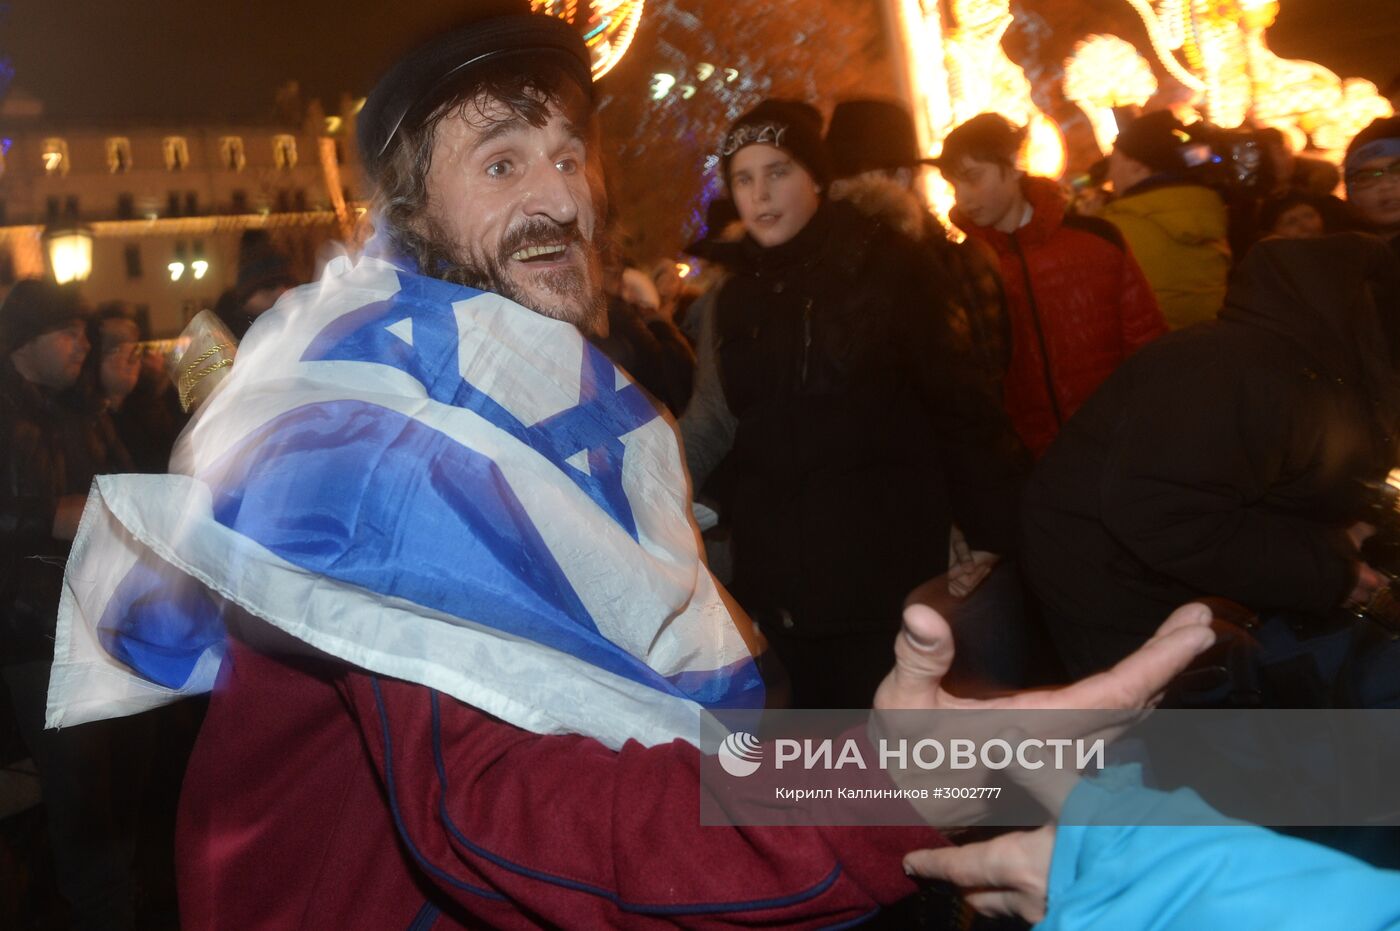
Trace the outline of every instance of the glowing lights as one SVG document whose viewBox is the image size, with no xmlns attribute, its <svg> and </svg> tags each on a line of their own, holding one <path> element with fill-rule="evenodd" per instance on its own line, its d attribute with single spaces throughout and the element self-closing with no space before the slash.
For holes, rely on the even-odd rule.
<svg viewBox="0 0 1400 931">
<path fill-rule="evenodd" d="M 195 259 L 190 266 L 194 278 L 197 280 L 203 279 L 209 268 L 209 264 L 206 260 L 200 259 Z"/>
<path fill-rule="evenodd" d="M 1066 154 L 1060 130 L 1033 102 L 1030 84 L 1022 70 L 1002 51 L 1001 40 L 1012 21 L 1009 0 L 950 0 L 946 4 L 919 0 L 891 0 L 896 3 L 896 18 L 906 43 L 905 63 L 914 106 L 916 127 L 924 150 L 932 153 L 941 148 L 941 141 L 954 126 L 982 112 L 998 112 L 1028 129 L 1028 143 L 1022 159 L 1032 173 L 1056 178 L 1064 169 Z M 925 193 L 934 210 L 944 216 L 952 205 L 951 189 L 942 180 L 928 179 Z"/>
<path fill-rule="evenodd" d="M 598 0 L 582 5 L 588 16 L 586 21 L 580 21 L 580 4 L 575 0 L 531 0 L 531 10 L 560 18 L 579 28 L 585 43 L 591 52 L 593 76 L 595 80 L 604 76 L 624 57 L 634 38 L 644 9 L 644 0 Z"/>
<path fill-rule="evenodd" d="M 45 236 L 50 267 L 55 283 L 62 284 L 85 281 L 92 269 L 92 233 L 85 228 L 51 230 Z"/>
<path fill-rule="evenodd" d="M 1111 112 L 1117 106 L 1164 103 L 1186 121 L 1203 118 L 1228 129 L 1243 124 L 1278 127 L 1296 143 L 1308 143 L 1338 161 L 1348 140 L 1372 120 L 1394 112 L 1368 81 L 1341 78 L 1316 63 L 1281 59 L 1268 48 L 1264 33 L 1277 16 L 1280 0 L 1125 0 L 1146 27 L 1147 47 L 1140 50 L 1119 36 L 1095 35 L 1078 44 L 1065 64 L 1064 94 L 1085 112 L 1101 150 L 1109 149 L 1118 132 Z M 1058 126 L 1034 103 L 1026 75 L 1004 52 L 1000 43 L 1012 20 L 1010 0 L 885 0 L 902 41 L 902 63 L 922 150 L 935 155 L 950 129 L 980 112 L 997 112 L 1028 128 L 1028 143 L 1021 162 L 1032 173 L 1056 178 L 1066 167 L 1066 151 Z M 935 212 L 945 216 L 952 203 L 951 189 L 932 172 L 924 177 L 925 196 Z M 1153 71 L 1174 79 L 1160 87 Z"/>
<path fill-rule="evenodd" d="M 684 69 L 679 75 L 663 72 L 653 73 L 651 77 L 650 95 L 653 100 L 665 100 L 675 92 L 681 100 L 688 100 L 694 97 L 708 79 L 720 73 L 724 74 L 724 83 L 731 83 L 740 77 L 739 69 L 729 68 L 717 69 L 716 65 L 706 62 L 701 62 L 695 68 L 694 74 L 696 83 L 679 83 L 685 75 Z"/>
<path fill-rule="evenodd" d="M 339 116 L 333 115 L 325 117 L 325 132 L 332 135 L 341 132 L 343 125 L 343 118 Z"/>
<path fill-rule="evenodd" d="M 178 261 L 171 261 L 167 266 L 170 276 L 170 281 L 175 282 L 181 280 L 186 268 L 185 263 Z"/>
<path fill-rule="evenodd" d="M 1130 43 L 1112 35 L 1094 35 L 1078 43 L 1065 65 L 1064 93 L 1066 98 L 1077 104 L 1089 120 L 1101 151 L 1108 151 L 1117 137 L 1118 128 L 1112 112 L 1114 108 L 1129 105 L 1143 106 L 1157 91 L 1158 86 L 1149 64 Z"/>
<path fill-rule="evenodd" d="M 58 138 L 48 138 L 43 141 L 42 158 L 45 174 L 66 174 L 69 168 L 68 153 L 68 148 L 65 140 Z"/>
<path fill-rule="evenodd" d="M 690 264 L 683 262 L 677 262 L 675 266 L 678 276 L 683 279 L 689 276 L 693 270 L 692 266 Z"/>
<path fill-rule="evenodd" d="M 1149 0 L 1126 0 L 1145 22 L 1157 61 L 1195 96 L 1187 104 L 1199 107 L 1205 117 L 1219 126 L 1232 127 L 1245 123 L 1275 126 L 1296 139 L 1299 131 L 1309 137 L 1314 147 L 1338 161 L 1348 140 L 1372 119 L 1390 114 L 1392 109 L 1369 82 L 1342 78 L 1316 63 L 1278 58 L 1267 46 L 1264 33 L 1277 16 L 1280 0 L 1158 0 L 1155 11 Z M 1173 53 L 1179 49 L 1190 68 L 1186 73 Z"/>
<path fill-rule="evenodd" d="M 653 100 L 663 100 L 670 92 L 671 88 L 675 85 L 677 80 L 675 76 L 667 73 L 654 73 L 652 77 L 651 95 Z"/>
</svg>

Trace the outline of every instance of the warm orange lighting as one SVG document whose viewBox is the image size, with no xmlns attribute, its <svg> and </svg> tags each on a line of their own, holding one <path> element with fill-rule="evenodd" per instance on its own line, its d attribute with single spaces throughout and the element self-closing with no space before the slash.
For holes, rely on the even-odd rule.
<svg viewBox="0 0 1400 931">
<path fill-rule="evenodd" d="M 1280 0 L 1122 0 L 1138 14 L 1146 29 L 1149 47 L 1139 50 L 1119 36 L 1092 36 L 1078 45 L 1066 66 L 1064 93 L 1085 111 L 1101 149 L 1107 150 L 1118 133 L 1110 112 L 1114 106 L 1147 104 L 1161 96 L 1146 56 L 1151 56 L 1182 90 L 1159 102 L 1186 118 L 1203 118 L 1228 129 L 1243 125 L 1279 127 L 1296 143 L 1307 142 L 1338 162 L 1349 139 L 1370 121 L 1394 112 L 1369 81 L 1341 78 L 1316 63 L 1278 58 L 1267 46 L 1264 33 L 1277 16 Z M 1012 20 L 1010 0 L 885 0 L 903 46 L 903 61 L 920 144 L 928 154 L 936 154 L 950 129 L 980 112 L 995 111 L 1030 129 L 1023 165 L 1033 173 L 1056 178 L 1064 169 L 1066 152 L 1058 126 L 1034 104 L 1025 72 L 1005 55 L 1000 42 Z M 953 200 L 946 184 L 931 172 L 924 180 L 926 196 L 934 210 L 944 217 Z"/>
<path fill-rule="evenodd" d="M 1078 43 L 1065 66 L 1064 95 L 1082 109 L 1090 123 L 1100 150 L 1108 152 L 1117 136 L 1118 128 L 1113 112 L 1113 108 L 1130 105 L 1142 106 L 1156 94 L 1158 85 L 1149 64 L 1130 43 L 1112 35 L 1094 35 Z"/>
<path fill-rule="evenodd" d="M 676 270 L 679 277 L 683 279 L 689 276 L 693 270 L 690 264 L 683 262 L 676 262 Z"/>
<path fill-rule="evenodd" d="M 532 11 L 562 18 L 581 30 L 585 41 L 592 55 L 592 71 L 595 80 L 607 74 L 625 55 L 635 36 L 644 9 L 644 0 L 595 0 L 584 7 L 590 16 L 586 22 L 579 22 L 579 5 L 576 0 L 531 0 Z"/>
<path fill-rule="evenodd" d="M 1154 10 L 1148 0 L 1128 0 L 1146 23 L 1159 62 L 1181 81 L 1180 66 L 1172 52 L 1180 50 L 1190 68 L 1190 79 L 1181 82 L 1197 94 L 1190 103 L 1214 124 L 1230 128 L 1243 124 L 1276 126 L 1296 141 L 1301 133 L 1317 148 L 1337 162 L 1351 137 L 1373 119 L 1392 114 L 1392 108 L 1368 81 L 1342 78 L 1317 63 L 1279 58 L 1268 48 L 1264 33 L 1278 16 L 1279 0 L 1158 0 Z"/>
<path fill-rule="evenodd" d="M 49 230 L 45 237 L 51 272 L 56 283 L 61 284 L 85 281 L 92 270 L 92 232 L 84 228 Z"/>
</svg>

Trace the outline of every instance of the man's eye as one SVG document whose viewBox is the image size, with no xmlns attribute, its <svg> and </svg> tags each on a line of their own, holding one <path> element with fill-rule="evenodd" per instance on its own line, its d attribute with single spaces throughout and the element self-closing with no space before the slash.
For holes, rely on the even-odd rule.
<svg viewBox="0 0 1400 931">
<path fill-rule="evenodd" d="M 493 163 L 487 167 L 486 172 L 490 177 L 497 178 L 501 178 L 507 176 L 512 171 L 512 164 L 508 161 L 503 160 Z"/>
<path fill-rule="evenodd" d="M 578 160 L 572 157 L 567 157 L 556 162 L 556 169 L 562 173 L 568 175 L 576 173 L 579 168 Z"/>
<path fill-rule="evenodd" d="M 785 177 L 789 171 L 788 167 L 784 166 L 783 167 L 775 168 L 770 171 L 770 177 L 777 178 Z"/>
</svg>

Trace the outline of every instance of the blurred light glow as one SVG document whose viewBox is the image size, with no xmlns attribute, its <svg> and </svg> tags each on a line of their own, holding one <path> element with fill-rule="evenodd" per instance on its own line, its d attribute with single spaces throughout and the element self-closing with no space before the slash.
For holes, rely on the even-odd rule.
<svg viewBox="0 0 1400 931">
<path fill-rule="evenodd" d="M 594 0 L 590 3 L 581 5 L 575 0 L 531 0 L 531 11 L 561 18 L 578 28 L 592 56 L 592 72 L 595 80 L 604 76 L 625 56 L 635 36 L 645 5 L 644 0 Z M 581 22 L 581 10 L 588 18 Z"/>
<path fill-rule="evenodd" d="M 178 261 L 172 261 L 167 265 L 170 275 L 170 281 L 179 281 L 183 275 L 185 268 L 185 263 Z"/>
<path fill-rule="evenodd" d="M 190 266 L 194 277 L 197 280 L 202 279 L 208 271 L 209 263 L 205 260 L 199 259 L 193 261 Z"/>
<path fill-rule="evenodd" d="M 702 82 L 709 79 L 715 72 L 715 66 L 707 62 L 702 62 L 697 65 L 696 72 L 697 78 Z"/>
<path fill-rule="evenodd" d="M 1063 89 L 1066 98 L 1078 105 L 1090 122 L 1100 151 L 1109 152 L 1119 131 L 1113 115 L 1113 108 L 1130 105 L 1143 106 L 1157 93 L 1158 85 L 1150 65 L 1129 42 L 1112 35 L 1094 35 L 1076 44 L 1070 58 L 1066 61 Z"/>
<path fill-rule="evenodd" d="M 84 281 L 88 278 L 92 267 L 92 234 L 86 230 L 76 229 L 50 233 L 47 238 L 47 250 L 54 280 L 59 284 Z"/>
<path fill-rule="evenodd" d="M 676 262 L 676 270 L 679 277 L 683 279 L 689 276 L 692 271 L 692 267 L 690 264 L 683 262 Z"/>
</svg>

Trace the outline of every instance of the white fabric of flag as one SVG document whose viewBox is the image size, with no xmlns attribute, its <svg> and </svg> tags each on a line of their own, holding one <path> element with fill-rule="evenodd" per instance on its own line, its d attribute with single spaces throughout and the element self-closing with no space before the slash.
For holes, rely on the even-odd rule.
<svg viewBox="0 0 1400 931">
<path fill-rule="evenodd" d="M 434 688 L 532 732 L 586 734 L 616 748 L 630 738 L 649 744 L 698 737 L 701 707 L 762 707 L 762 680 L 701 556 L 675 429 L 644 392 L 573 328 L 494 295 L 419 275 L 401 263 L 369 251 L 357 261 L 334 259 L 319 282 L 289 292 L 250 332 L 230 373 L 180 439 L 177 475 L 98 477 L 83 518 L 65 579 L 49 702 L 50 727 L 132 713 L 212 688 L 225 651 L 227 618 L 241 610 L 350 665 Z"/>
</svg>

